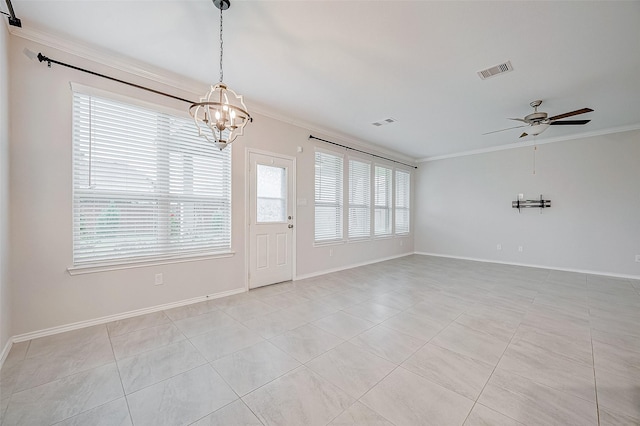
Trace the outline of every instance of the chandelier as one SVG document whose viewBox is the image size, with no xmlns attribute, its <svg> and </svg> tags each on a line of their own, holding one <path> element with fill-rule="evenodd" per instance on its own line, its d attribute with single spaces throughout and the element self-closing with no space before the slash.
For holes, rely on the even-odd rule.
<svg viewBox="0 0 640 426">
<path fill-rule="evenodd" d="M 248 112 L 242 96 L 230 89 L 223 82 L 223 20 L 222 11 L 230 8 L 230 0 L 213 0 L 214 5 L 220 10 L 220 61 L 219 65 L 220 71 L 219 83 L 211 86 L 209 91 L 199 101 L 191 105 L 189 111 L 197 126 L 199 135 L 204 137 L 221 150 L 230 144 L 239 136 L 243 135 L 244 127 L 253 120 Z"/>
</svg>

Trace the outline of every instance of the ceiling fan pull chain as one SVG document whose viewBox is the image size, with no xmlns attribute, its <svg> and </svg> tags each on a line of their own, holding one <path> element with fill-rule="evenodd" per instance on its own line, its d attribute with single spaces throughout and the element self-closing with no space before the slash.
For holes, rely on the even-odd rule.
<svg viewBox="0 0 640 426">
<path fill-rule="evenodd" d="M 534 145 L 533 166 L 533 175 L 537 174 L 536 173 L 536 157 L 537 147 L 538 146 Z"/>
</svg>

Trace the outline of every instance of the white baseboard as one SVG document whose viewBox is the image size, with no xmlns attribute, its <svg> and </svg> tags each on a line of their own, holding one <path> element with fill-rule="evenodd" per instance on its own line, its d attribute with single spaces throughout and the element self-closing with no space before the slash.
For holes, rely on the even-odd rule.
<svg viewBox="0 0 640 426">
<path fill-rule="evenodd" d="M 640 280 L 640 276 L 625 274 L 619 274 L 615 273 L 598 271 L 569 268 L 565 268 L 553 266 L 532 264 L 514 262 L 510 262 L 488 259 L 441 254 L 437 253 L 421 252 L 417 251 L 413 254 L 420 255 L 456 259 L 473 261 L 487 263 L 491 263 L 537 268 L 567 272 L 571 272 L 595 275 L 629 279 Z"/>
<path fill-rule="evenodd" d="M 50 328 L 33 332 L 26 333 L 14 336 L 9 341 L 15 343 L 65 332 L 96 325 L 98 325 L 129 318 L 140 315 L 147 314 L 200 302 L 228 296 L 245 292 L 247 289 L 242 288 L 209 295 L 203 296 L 151 307 L 103 317 L 74 323 Z"/>
<path fill-rule="evenodd" d="M 224 292 L 203 296 L 151 307 L 79 322 L 53 327 L 47 329 L 16 335 L 10 338 L 2 353 L 1 361 L 7 356 L 12 344 L 74 330 L 91 326 L 99 325 L 140 315 L 152 313 L 173 308 L 241 293 L 246 291 L 245 287 Z M 339 271 L 380 262 L 406 256 L 413 254 L 413 252 L 406 253 L 354 264 L 295 277 L 294 280 L 304 279 Z"/>
<path fill-rule="evenodd" d="M 294 281 L 311 278 L 327 274 L 341 271 L 354 268 L 368 265 L 398 258 L 403 257 L 410 255 L 415 254 L 414 252 L 408 252 L 400 254 L 372 260 L 353 264 L 346 265 L 341 267 L 329 269 L 324 270 L 307 274 L 300 275 L 294 276 Z"/>
</svg>

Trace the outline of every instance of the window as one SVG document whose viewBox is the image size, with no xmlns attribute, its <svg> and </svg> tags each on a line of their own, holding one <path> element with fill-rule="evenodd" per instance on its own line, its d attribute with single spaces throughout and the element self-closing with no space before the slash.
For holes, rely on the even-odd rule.
<svg viewBox="0 0 640 426">
<path fill-rule="evenodd" d="M 349 191 L 348 234 L 349 238 L 354 238 L 369 237 L 371 233 L 370 217 L 371 215 L 371 167 L 369 163 L 355 160 L 349 160 Z"/>
<path fill-rule="evenodd" d="M 410 173 L 402 170 L 395 170 L 395 234 L 405 234 L 409 233 L 410 221 Z"/>
<path fill-rule="evenodd" d="M 191 120 L 111 100 L 75 92 L 73 104 L 73 261 L 75 266 L 103 262 L 145 260 L 230 250 L 231 242 L 231 153 L 229 148 L 221 152 L 198 136 L 196 128 Z"/>
<path fill-rule="evenodd" d="M 343 227 L 347 226 L 346 235 L 349 239 L 359 239 L 384 236 L 405 235 L 410 232 L 410 189 L 411 171 L 373 164 L 356 156 L 350 157 L 344 165 L 343 156 L 318 149 L 315 153 L 315 242 L 343 241 Z M 343 183 L 349 184 L 343 190 Z"/>
<path fill-rule="evenodd" d="M 256 219 L 257 223 L 285 222 L 287 209 L 287 169 L 280 167 L 275 167 L 261 164 L 257 164 L 256 176 L 257 180 L 257 193 L 256 202 L 257 206 Z"/>
<path fill-rule="evenodd" d="M 388 235 L 392 233 L 392 187 L 391 183 L 392 175 L 392 169 L 375 165 L 375 179 L 374 183 L 375 195 L 374 222 L 375 236 Z"/>
<path fill-rule="evenodd" d="M 316 151 L 315 154 L 315 242 L 321 242 L 342 239 L 343 235 L 343 160 L 342 156 Z"/>
</svg>

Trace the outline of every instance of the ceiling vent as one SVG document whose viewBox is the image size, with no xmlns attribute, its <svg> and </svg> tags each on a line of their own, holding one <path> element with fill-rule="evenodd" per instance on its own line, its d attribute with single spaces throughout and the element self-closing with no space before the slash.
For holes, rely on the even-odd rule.
<svg viewBox="0 0 640 426">
<path fill-rule="evenodd" d="M 478 74 L 482 80 L 492 77 L 496 75 L 508 72 L 513 70 L 513 67 L 510 61 L 506 61 L 508 62 L 502 63 L 497 65 L 481 71 L 478 71 Z"/>
<path fill-rule="evenodd" d="M 372 125 L 378 127 L 386 125 L 397 122 L 397 120 L 393 118 L 386 118 L 386 119 L 378 121 L 379 122 L 373 122 Z"/>
</svg>

